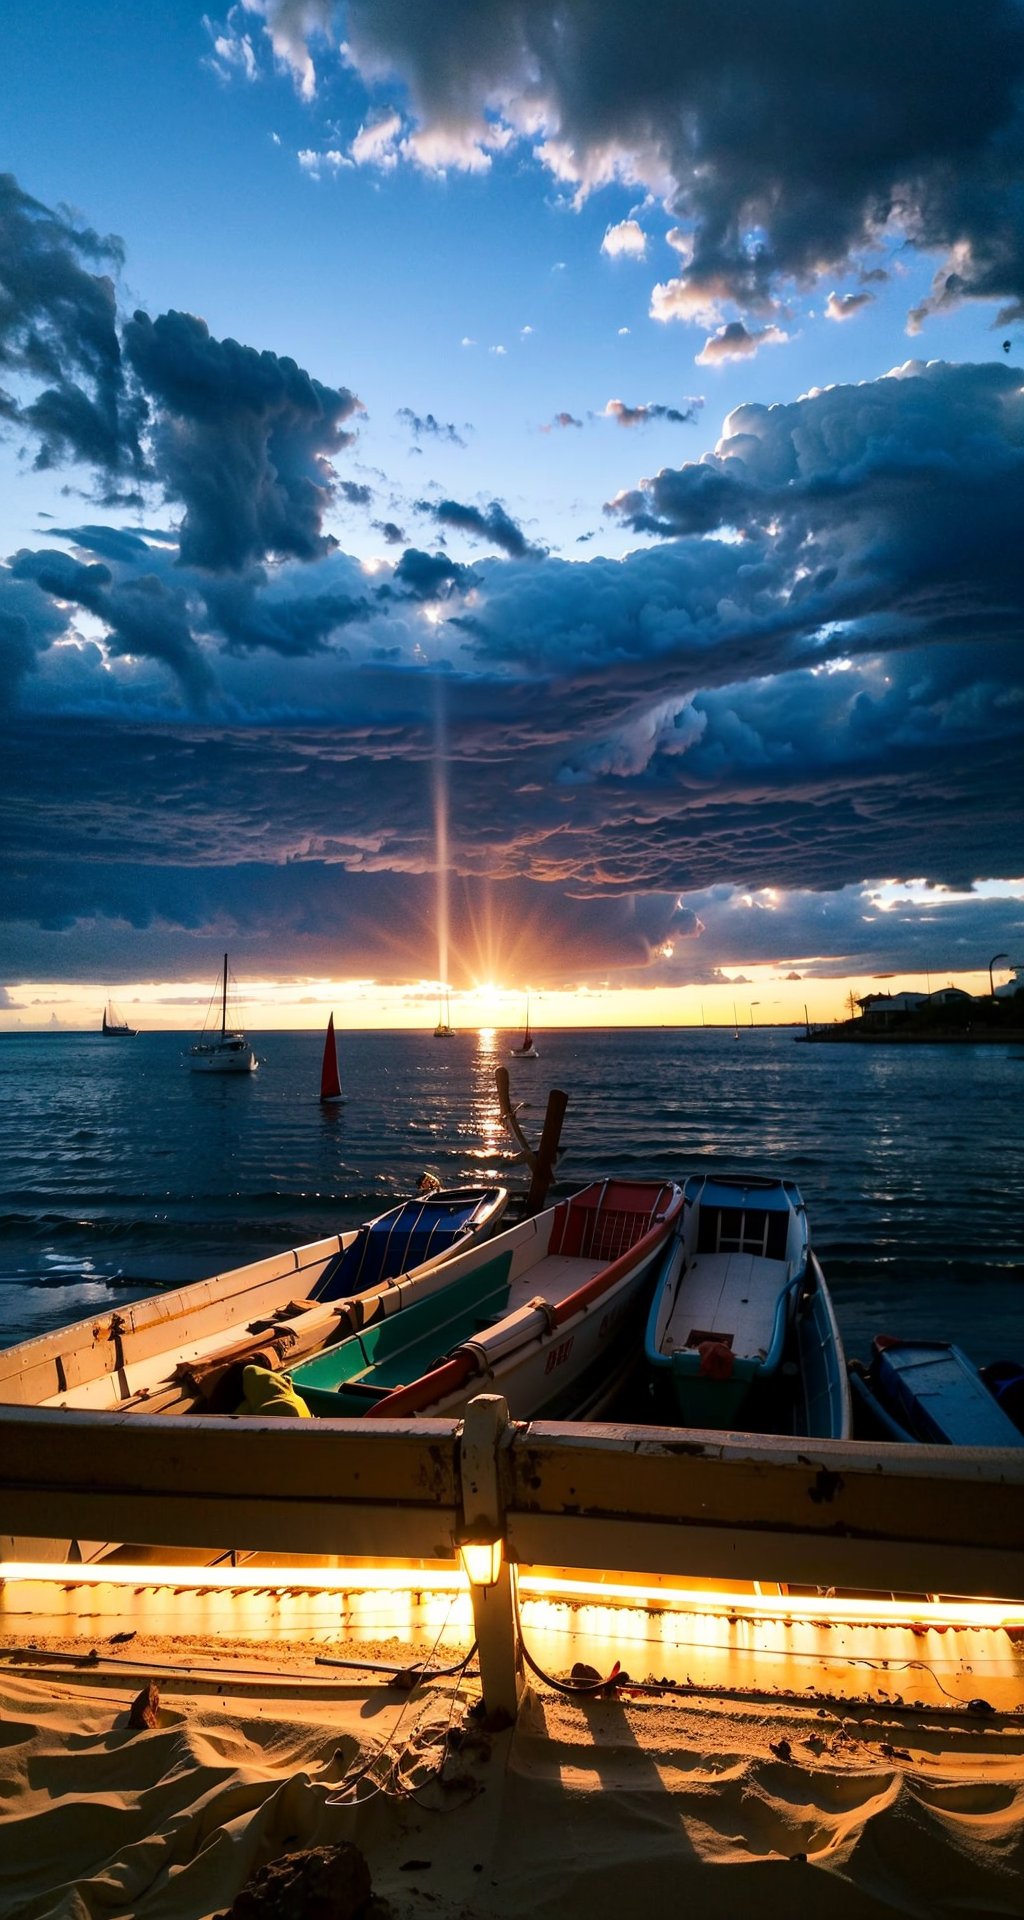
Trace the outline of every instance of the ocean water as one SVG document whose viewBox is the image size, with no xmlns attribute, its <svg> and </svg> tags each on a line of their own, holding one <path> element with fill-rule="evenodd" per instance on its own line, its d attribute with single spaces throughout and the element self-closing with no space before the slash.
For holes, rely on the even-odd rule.
<svg viewBox="0 0 1024 1920">
<path fill-rule="evenodd" d="M 569 1093 L 558 1174 L 560 1192 L 610 1174 L 680 1179 L 691 1171 L 736 1169 L 782 1173 L 798 1181 L 850 1355 L 865 1354 L 874 1332 L 956 1339 L 978 1360 L 1024 1356 L 1024 1052 L 1016 1047 L 853 1047 L 795 1044 L 795 1029 L 655 1029 L 541 1033 L 535 1062 L 508 1058 L 516 1034 L 347 1033 L 338 1028 L 344 1106 L 322 1109 L 318 1099 L 321 1034 L 275 1032 L 252 1036 L 262 1064 L 255 1075 L 224 1079 L 190 1074 L 182 1063 L 188 1035 L 149 1032 L 127 1040 L 63 1033 L 0 1035 L 0 1346 L 141 1295 L 331 1233 L 380 1211 L 432 1169 L 446 1186 L 486 1177 L 523 1189 L 528 1181 L 498 1116 L 494 1067 L 506 1064 L 527 1137 L 538 1141 L 549 1088 Z"/>
</svg>

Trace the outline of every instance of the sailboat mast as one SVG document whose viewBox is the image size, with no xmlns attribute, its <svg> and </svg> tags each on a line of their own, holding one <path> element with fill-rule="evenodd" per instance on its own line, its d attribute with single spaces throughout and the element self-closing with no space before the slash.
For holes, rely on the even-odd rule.
<svg viewBox="0 0 1024 1920">
<path fill-rule="evenodd" d="M 221 1031 L 223 1037 L 226 1032 L 226 1007 L 227 987 L 228 965 L 228 956 L 225 952 L 223 966 L 222 1003 L 222 1026 Z"/>
</svg>

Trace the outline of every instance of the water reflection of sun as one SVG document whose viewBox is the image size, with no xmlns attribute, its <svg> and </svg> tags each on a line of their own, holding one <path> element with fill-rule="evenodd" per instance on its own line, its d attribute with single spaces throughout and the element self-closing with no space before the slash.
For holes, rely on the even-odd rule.
<svg viewBox="0 0 1024 1920">
<path fill-rule="evenodd" d="M 508 1148 L 508 1138 L 500 1115 L 494 1082 L 494 1069 L 501 1056 L 497 1028 L 486 1026 L 477 1030 L 474 1069 L 473 1125 L 482 1142 L 482 1157 L 490 1158 Z"/>
</svg>

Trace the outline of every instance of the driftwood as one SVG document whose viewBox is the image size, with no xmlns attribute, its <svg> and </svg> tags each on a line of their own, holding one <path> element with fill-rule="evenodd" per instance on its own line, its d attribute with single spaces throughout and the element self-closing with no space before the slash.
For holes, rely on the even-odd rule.
<svg viewBox="0 0 1024 1920">
<path fill-rule="evenodd" d="M 524 1217 L 530 1217 L 542 1209 L 553 1177 L 558 1154 L 561 1128 L 568 1102 L 568 1095 L 560 1089 L 554 1089 L 549 1093 L 544 1124 L 539 1147 L 533 1150 L 518 1121 L 518 1108 L 512 1108 L 509 1095 L 509 1073 L 503 1065 L 495 1069 L 496 1088 L 502 1120 L 521 1148 L 521 1156 L 531 1171 L 531 1183 L 524 1210 Z"/>
<path fill-rule="evenodd" d="M 151 1730 L 160 1726 L 159 1706 L 160 1696 L 157 1684 L 151 1680 L 132 1701 L 128 1716 L 127 1725 L 129 1729 L 137 1730 L 144 1729 Z"/>
</svg>

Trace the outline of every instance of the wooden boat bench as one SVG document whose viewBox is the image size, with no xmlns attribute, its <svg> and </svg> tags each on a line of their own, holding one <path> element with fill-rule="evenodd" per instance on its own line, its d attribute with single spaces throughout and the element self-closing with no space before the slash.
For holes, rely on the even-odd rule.
<svg viewBox="0 0 1024 1920">
<path fill-rule="evenodd" d="M 369 1397 L 377 1398 L 433 1369 L 458 1345 L 505 1312 L 508 1303 L 510 1254 L 504 1253 L 426 1299 L 408 1304 L 398 1313 L 378 1321 L 293 1370 L 293 1384 L 315 1414 L 334 1418 L 365 1411 Z M 347 1396 L 356 1404 L 346 1407 Z"/>
<path fill-rule="evenodd" d="M 764 1359 L 770 1350 L 776 1323 L 778 1297 L 786 1283 L 788 1269 L 785 1260 L 767 1262 L 751 1252 L 696 1254 L 683 1274 L 661 1346 L 665 1353 L 695 1350 L 708 1340 L 726 1345 L 737 1358 Z M 779 1283 L 773 1292 L 765 1284 L 766 1270 L 774 1269 Z"/>
</svg>

